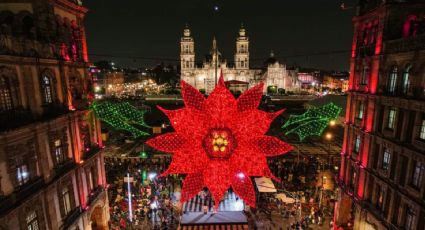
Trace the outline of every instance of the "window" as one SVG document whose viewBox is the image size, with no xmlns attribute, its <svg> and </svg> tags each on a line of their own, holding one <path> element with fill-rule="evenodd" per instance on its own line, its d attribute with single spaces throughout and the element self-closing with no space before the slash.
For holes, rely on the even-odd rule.
<svg viewBox="0 0 425 230">
<path fill-rule="evenodd" d="M 61 140 L 57 139 L 59 140 L 55 140 L 54 144 L 55 146 L 55 150 L 54 148 L 55 153 L 56 163 L 61 164 L 65 161 L 66 157 L 65 159 L 65 153 L 64 153 L 62 148 L 62 144 Z"/>
<path fill-rule="evenodd" d="M 51 78 L 47 75 L 45 73 L 42 77 L 42 85 L 44 100 L 45 103 L 48 104 L 53 103 L 53 91 Z"/>
<path fill-rule="evenodd" d="M 398 72 L 398 68 L 395 65 L 391 71 L 390 76 L 389 74 L 389 79 L 387 87 L 388 91 L 388 92 L 393 93 L 395 92 L 397 79 Z"/>
<path fill-rule="evenodd" d="M 376 190 L 377 206 L 380 209 L 384 208 L 383 207 L 384 199 L 385 195 L 385 191 L 383 190 L 379 184 L 376 184 Z"/>
<path fill-rule="evenodd" d="M 7 111 L 12 110 L 13 106 L 12 101 L 12 96 L 11 89 L 9 81 L 9 79 L 3 76 L 0 79 L 0 111 Z"/>
<path fill-rule="evenodd" d="M 423 140 L 425 140 L 425 119 L 423 119 L 422 122 L 420 129 L 420 133 L 419 138 Z"/>
<path fill-rule="evenodd" d="M 28 230 L 38 230 L 39 228 L 37 215 L 35 211 L 30 212 L 26 217 L 27 229 Z"/>
<path fill-rule="evenodd" d="M 353 190 L 355 189 L 355 186 L 357 182 L 357 173 L 355 169 L 354 170 L 353 166 L 350 167 L 352 167 L 351 172 L 351 179 L 349 183 L 349 185 L 352 191 Z"/>
<path fill-rule="evenodd" d="M 403 73 L 402 80 L 402 90 L 403 94 L 407 94 L 409 90 L 410 84 L 410 67 L 408 67 L 408 69 L 407 67 Z"/>
<path fill-rule="evenodd" d="M 366 85 L 369 77 L 369 67 L 367 66 L 363 66 L 363 69 L 361 74 L 360 85 Z"/>
<path fill-rule="evenodd" d="M 412 230 L 414 229 L 415 215 L 415 214 L 411 207 L 407 206 L 406 210 L 405 227 L 406 230 Z"/>
<path fill-rule="evenodd" d="M 395 108 L 390 108 L 388 112 L 387 127 L 387 128 L 392 129 L 394 129 L 395 125 L 395 121 L 396 115 L 397 112 Z"/>
<path fill-rule="evenodd" d="M 92 191 L 94 188 L 94 181 L 92 173 L 92 170 L 89 170 L 88 173 L 89 186 L 89 190 Z"/>
<path fill-rule="evenodd" d="M 358 105 L 357 115 L 357 119 L 363 119 L 364 111 L 364 103 L 362 102 L 361 101 Z"/>
<path fill-rule="evenodd" d="M 389 149 L 385 148 L 384 150 L 382 162 L 382 169 L 386 171 L 388 170 L 390 163 L 391 157 L 391 153 L 390 153 Z"/>
<path fill-rule="evenodd" d="M 414 187 L 419 188 L 420 188 L 421 184 L 423 180 L 424 174 L 423 176 L 425 169 L 425 164 L 421 162 L 417 161 L 415 164 L 415 166 L 412 177 L 412 183 L 411 183 Z"/>
<path fill-rule="evenodd" d="M 360 149 L 361 139 L 360 140 L 360 135 L 357 135 L 355 140 L 354 149 L 355 152 L 358 153 Z"/>
<path fill-rule="evenodd" d="M 20 164 L 16 169 L 16 177 L 18 185 L 21 186 L 28 182 L 30 178 L 30 174 L 28 168 L 29 167 L 25 164 Z"/>
<path fill-rule="evenodd" d="M 62 191 L 62 196 L 63 208 L 65 216 L 72 210 L 70 195 L 70 191 L 69 191 L 68 187 L 64 187 Z"/>
</svg>

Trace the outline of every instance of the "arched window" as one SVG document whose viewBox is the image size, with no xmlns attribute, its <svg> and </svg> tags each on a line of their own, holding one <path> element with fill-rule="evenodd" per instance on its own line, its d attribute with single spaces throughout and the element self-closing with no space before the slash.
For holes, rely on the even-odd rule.
<svg viewBox="0 0 425 230">
<path fill-rule="evenodd" d="M 407 94 L 409 90 L 410 86 L 410 77 L 411 67 L 410 65 L 406 67 L 403 72 L 402 79 L 402 92 L 405 94 Z"/>
<path fill-rule="evenodd" d="M 368 65 L 364 65 L 362 70 L 360 82 L 360 85 L 367 85 L 367 83 L 369 78 L 369 74 L 370 72 L 369 67 Z"/>
<path fill-rule="evenodd" d="M 41 79 L 42 92 L 44 101 L 45 104 L 49 104 L 53 103 L 54 99 L 54 93 L 53 80 L 51 76 L 47 73 L 43 73 Z"/>
<path fill-rule="evenodd" d="M 65 215 L 64 216 L 68 215 L 69 213 L 72 209 L 71 200 L 71 196 L 72 196 L 69 188 L 68 187 L 64 187 L 62 190 L 62 195 L 61 193 L 62 199 L 63 211 Z"/>
<path fill-rule="evenodd" d="M 396 89 L 396 85 L 398 72 L 398 68 L 397 66 L 393 66 L 389 75 L 389 77 L 387 87 L 388 92 L 393 93 L 394 93 Z"/>
<path fill-rule="evenodd" d="M 8 78 L 4 76 L 1 76 L 0 79 L 0 111 L 8 111 L 13 109 L 12 94 L 11 89 L 10 82 Z"/>
<path fill-rule="evenodd" d="M 30 16 L 32 15 L 27 15 L 22 18 L 22 29 L 25 37 L 31 39 L 35 39 L 35 34 L 34 19 Z"/>
<path fill-rule="evenodd" d="M 417 20 L 417 16 L 415 15 L 409 15 L 405 21 L 403 25 L 402 37 L 407 38 L 405 37 L 416 36 L 417 32 L 417 27 L 418 23 Z"/>
</svg>

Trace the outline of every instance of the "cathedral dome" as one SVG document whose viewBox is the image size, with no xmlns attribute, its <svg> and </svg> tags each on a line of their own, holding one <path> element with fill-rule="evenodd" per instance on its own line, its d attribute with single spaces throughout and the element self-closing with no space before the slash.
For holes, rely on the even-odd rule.
<svg viewBox="0 0 425 230">
<path fill-rule="evenodd" d="M 264 63 L 264 66 L 267 67 L 268 65 L 272 65 L 273 64 L 278 63 L 278 60 L 276 59 L 273 51 L 271 51 L 270 56 Z"/>
</svg>

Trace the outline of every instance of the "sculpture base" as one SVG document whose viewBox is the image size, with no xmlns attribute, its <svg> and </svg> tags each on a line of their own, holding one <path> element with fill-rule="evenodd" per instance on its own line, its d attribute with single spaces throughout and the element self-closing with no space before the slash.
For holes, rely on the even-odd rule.
<svg viewBox="0 0 425 230">
<path fill-rule="evenodd" d="M 237 197 L 234 193 L 228 193 L 225 197 L 225 199 L 220 202 L 218 212 L 214 213 L 213 208 L 213 202 L 210 200 L 206 200 L 197 195 L 183 205 L 183 213 L 180 224 L 179 229 L 183 230 L 186 229 L 207 229 L 248 229 L 248 221 L 246 216 L 243 211 L 245 206 L 242 200 Z"/>
</svg>

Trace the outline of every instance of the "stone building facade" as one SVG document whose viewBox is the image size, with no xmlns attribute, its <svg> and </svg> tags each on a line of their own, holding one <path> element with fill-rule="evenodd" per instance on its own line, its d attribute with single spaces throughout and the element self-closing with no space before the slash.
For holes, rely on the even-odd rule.
<svg viewBox="0 0 425 230">
<path fill-rule="evenodd" d="M 92 86 L 88 68 L 86 41 L 83 20 L 87 11 L 79 0 L 22 0 L 18 1 L 0 0 L 0 160 L 0 229 L 107 229 L 109 213 L 103 155 L 101 151 L 102 145 L 99 122 L 87 108 L 92 96 L 91 90 Z"/>
<path fill-rule="evenodd" d="M 405 1 L 390 0 L 386 1 L 359 1 L 358 14 L 354 18 L 354 32 L 349 83 L 349 94 L 347 102 L 346 124 L 339 178 L 340 192 L 335 214 L 335 227 L 351 225 L 356 229 L 399 229 L 414 230 L 425 229 L 425 44 L 425 1 Z"/>
<path fill-rule="evenodd" d="M 242 92 L 248 88 L 262 81 L 267 87 L 263 88 L 265 93 L 269 90 L 269 92 L 278 91 L 278 89 L 283 89 L 287 91 L 299 90 L 300 84 L 296 76 L 288 71 L 285 64 L 279 63 L 272 52 L 269 59 L 265 61 L 264 68 L 255 69 L 250 67 L 249 40 L 244 27 L 240 28 L 236 41 L 236 50 L 233 63 L 228 63 L 222 56 L 218 49 L 216 39 L 213 39 L 212 47 L 210 53 L 206 57 L 202 64 L 197 64 L 195 57 L 195 42 L 188 27 L 185 27 L 180 44 L 181 78 L 196 88 L 207 93 L 211 92 L 215 86 L 221 73 L 223 73 L 224 78 L 227 85 L 232 91 L 238 91 Z"/>
</svg>

